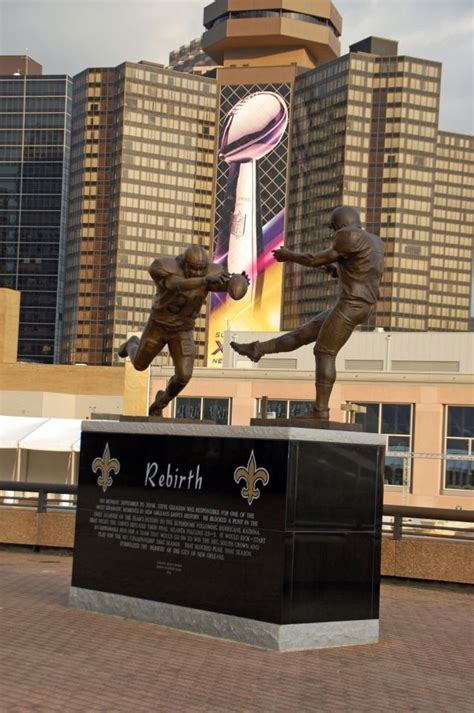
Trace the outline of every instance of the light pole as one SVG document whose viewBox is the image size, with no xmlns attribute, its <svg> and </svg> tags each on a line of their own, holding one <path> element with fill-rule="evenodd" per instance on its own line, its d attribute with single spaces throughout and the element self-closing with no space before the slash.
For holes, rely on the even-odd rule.
<svg viewBox="0 0 474 713">
<path fill-rule="evenodd" d="M 385 361 L 384 370 L 389 372 L 390 368 L 390 346 L 392 334 L 387 334 L 385 338 L 386 345 L 385 356 Z"/>
</svg>

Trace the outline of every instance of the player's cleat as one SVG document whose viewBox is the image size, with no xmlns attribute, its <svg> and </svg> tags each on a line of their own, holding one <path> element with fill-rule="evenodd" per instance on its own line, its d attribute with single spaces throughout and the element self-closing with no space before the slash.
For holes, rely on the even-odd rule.
<svg viewBox="0 0 474 713">
<path fill-rule="evenodd" d="M 124 342 L 119 348 L 117 353 L 118 353 L 118 357 L 125 358 L 129 356 L 128 351 L 128 346 L 131 342 L 135 341 L 138 345 L 139 340 L 137 336 L 132 336 Z"/>
<path fill-rule="evenodd" d="M 150 405 L 149 410 L 149 416 L 162 417 L 163 415 L 163 408 L 164 408 L 161 404 L 162 397 L 165 395 L 165 391 L 161 390 L 157 392 L 154 402 Z"/>
<path fill-rule="evenodd" d="M 249 343 L 239 343 L 232 341 L 229 345 L 239 354 L 245 356 L 254 362 L 258 362 L 264 354 L 261 348 L 260 342 L 256 341 Z"/>
</svg>

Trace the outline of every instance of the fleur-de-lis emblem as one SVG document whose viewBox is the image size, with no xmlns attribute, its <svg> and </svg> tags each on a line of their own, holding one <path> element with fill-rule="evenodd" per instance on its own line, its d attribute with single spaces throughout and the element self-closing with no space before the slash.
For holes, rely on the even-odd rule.
<svg viewBox="0 0 474 713">
<path fill-rule="evenodd" d="M 109 474 L 113 472 L 117 475 L 120 471 L 120 462 L 115 458 L 110 458 L 110 451 L 108 443 L 106 444 L 102 458 L 96 457 L 92 463 L 92 468 L 93 474 L 101 470 L 101 474 L 97 479 L 97 483 L 102 489 L 104 493 L 107 489 L 107 488 L 113 485 L 113 477 Z"/>
<path fill-rule="evenodd" d="M 260 480 L 263 486 L 268 484 L 270 477 L 268 471 L 264 468 L 257 468 L 254 453 L 252 449 L 248 462 L 247 467 L 239 466 L 234 473 L 234 479 L 237 484 L 242 479 L 247 482 L 247 487 L 242 488 L 241 493 L 242 497 L 247 499 L 249 505 L 251 505 L 253 501 L 260 497 L 260 490 L 254 486 Z"/>
</svg>

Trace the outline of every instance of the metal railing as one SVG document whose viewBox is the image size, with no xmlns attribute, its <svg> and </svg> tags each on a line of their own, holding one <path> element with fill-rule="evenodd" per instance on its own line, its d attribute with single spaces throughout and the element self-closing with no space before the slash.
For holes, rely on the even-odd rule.
<svg viewBox="0 0 474 713">
<path fill-rule="evenodd" d="M 17 481 L 0 481 L 0 508 L 5 507 L 26 509 L 33 509 L 40 513 L 56 510 L 74 512 L 76 507 L 78 485 L 73 485 Z"/>
<path fill-rule="evenodd" d="M 383 516 L 382 533 L 391 534 L 394 540 L 399 540 L 404 536 L 446 537 L 451 539 L 474 540 L 474 510 L 465 510 L 439 509 L 410 506 L 385 504 L 383 508 Z M 33 509 L 40 513 L 55 511 L 75 512 L 76 506 L 78 486 L 74 485 L 13 481 L 0 481 L 0 508 L 8 508 Z"/>
<path fill-rule="evenodd" d="M 446 537 L 474 541 L 474 511 L 468 510 L 429 508 L 399 505 L 385 505 L 383 507 L 383 519 L 382 532 L 392 534 L 394 540 L 401 540 L 403 535 L 431 537 Z"/>
</svg>

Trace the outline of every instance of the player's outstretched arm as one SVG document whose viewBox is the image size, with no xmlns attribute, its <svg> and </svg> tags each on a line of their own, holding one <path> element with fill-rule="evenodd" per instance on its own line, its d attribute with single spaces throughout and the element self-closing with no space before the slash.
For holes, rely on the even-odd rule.
<svg viewBox="0 0 474 713">
<path fill-rule="evenodd" d="M 292 251 L 283 246 L 273 251 L 274 258 L 279 262 L 292 262 L 303 266 L 319 268 L 320 267 L 337 261 L 340 257 L 340 253 L 332 247 L 326 250 L 320 252 L 314 255 L 308 253 L 304 254 Z"/>
<path fill-rule="evenodd" d="M 215 274 L 211 274 L 206 277 L 206 284 L 209 291 L 218 292 L 227 292 L 229 282 L 232 276 L 230 273 L 223 271 Z"/>
<path fill-rule="evenodd" d="M 319 268 L 325 266 L 329 266 L 333 263 L 335 263 L 343 256 L 333 247 L 332 247 L 313 255 L 309 255 L 307 265 L 310 267 Z"/>
<path fill-rule="evenodd" d="M 210 290 L 214 290 L 216 285 L 224 285 L 230 279 L 230 275 L 227 273 L 221 273 L 217 275 L 208 275 L 201 277 L 195 277 L 187 278 L 175 275 L 168 276 L 165 280 L 165 285 L 168 290 L 179 292 L 184 291 L 188 291 L 201 288 L 206 287 Z"/>
</svg>

